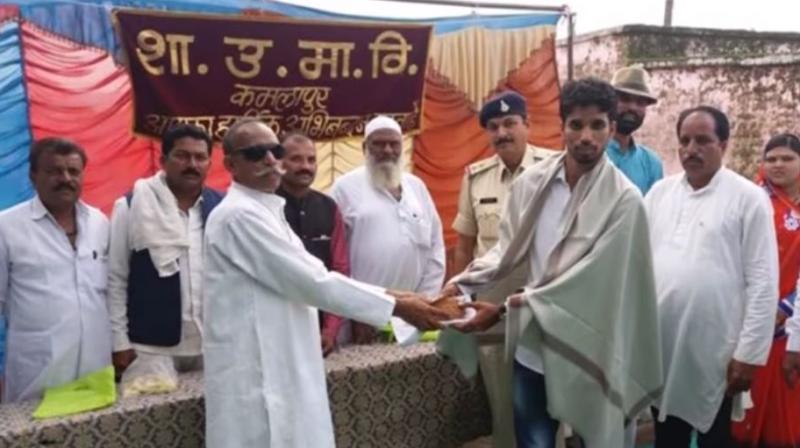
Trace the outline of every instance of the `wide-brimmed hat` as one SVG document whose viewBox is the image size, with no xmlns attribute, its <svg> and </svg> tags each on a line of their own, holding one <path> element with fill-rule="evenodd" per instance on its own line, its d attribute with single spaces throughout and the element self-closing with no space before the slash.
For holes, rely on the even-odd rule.
<svg viewBox="0 0 800 448">
<path fill-rule="evenodd" d="M 652 104 L 658 101 L 657 97 L 652 94 L 649 88 L 649 75 L 641 64 L 636 64 L 631 66 L 622 68 L 616 71 L 612 77 L 611 84 L 615 90 L 636 96 L 646 98 Z"/>
</svg>

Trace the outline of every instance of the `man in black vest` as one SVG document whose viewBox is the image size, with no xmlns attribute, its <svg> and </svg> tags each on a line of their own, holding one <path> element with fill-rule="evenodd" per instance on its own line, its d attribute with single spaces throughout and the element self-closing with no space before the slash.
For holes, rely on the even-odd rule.
<svg viewBox="0 0 800 448">
<path fill-rule="evenodd" d="M 285 173 L 282 178 L 281 185 L 275 193 L 287 200 L 284 210 L 289 225 L 302 241 L 307 251 L 322 261 L 327 269 L 349 276 L 349 261 L 342 217 L 335 202 L 330 197 L 311 188 L 317 172 L 315 145 L 310 138 L 300 133 L 291 133 L 283 137 L 282 145 L 285 149 L 285 154 L 282 160 Z M 323 355 L 327 356 L 335 347 L 338 333 L 343 321 L 339 316 L 320 312 L 321 335 Z"/>
<path fill-rule="evenodd" d="M 140 362 L 161 357 L 171 357 L 179 371 L 202 368 L 202 315 L 203 241 L 204 225 L 210 212 L 222 200 L 222 194 L 204 186 L 211 161 L 212 141 L 202 128 L 193 125 L 179 124 L 167 130 L 162 137 L 161 171 L 149 178 L 138 180 L 130 193 L 115 202 L 111 222 L 111 242 L 109 254 L 108 306 L 113 336 L 113 362 L 118 377 L 139 356 Z"/>
</svg>

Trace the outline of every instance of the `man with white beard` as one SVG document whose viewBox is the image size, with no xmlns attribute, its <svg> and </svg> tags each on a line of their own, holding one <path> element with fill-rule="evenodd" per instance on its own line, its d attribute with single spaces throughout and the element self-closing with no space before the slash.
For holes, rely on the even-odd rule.
<svg viewBox="0 0 800 448">
<path fill-rule="evenodd" d="M 341 211 L 345 224 L 352 278 L 386 288 L 412 291 L 430 296 L 437 294 L 442 287 L 445 271 L 445 253 L 441 221 L 426 186 L 418 177 L 403 171 L 402 149 L 402 131 L 397 122 L 387 116 L 377 116 L 366 125 L 363 147 L 366 159 L 366 165 L 355 169 L 336 180 L 331 193 Z M 354 339 L 358 342 L 366 342 L 362 330 L 355 324 Z M 400 323 L 395 319 L 395 332 Z"/>
</svg>

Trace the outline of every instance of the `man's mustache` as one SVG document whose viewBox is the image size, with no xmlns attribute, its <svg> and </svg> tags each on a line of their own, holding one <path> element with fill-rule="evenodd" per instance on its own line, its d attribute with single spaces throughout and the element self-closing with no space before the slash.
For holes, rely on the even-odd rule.
<svg viewBox="0 0 800 448">
<path fill-rule="evenodd" d="M 621 114 L 620 113 L 619 119 L 622 120 L 624 119 L 633 122 L 637 122 L 639 121 L 641 117 L 637 114 L 633 112 L 628 111 Z"/>
<path fill-rule="evenodd" d="M 302 171 L 298 171 L 294 174 L 297 176 L 306 175 L 311 176 L 313 177 L 314 175 L 315 174 L 310 171 L 306 170 L 300 170 Z"/>
<path fill-rule="evenodd" d="M 691 156 L 684 159 L 683 160 L 684 163 L 688 162 L 692 162 L 704 163 L 704 160 L 701 158 L 697 156 Z"/>
<path fill-rule="evenodd" d="M 69 183 L 60 183 L 55 187 L 54 191 L 68 190 L 72 191 L 76 191 L 77 189 L 75 186 Z"/>
<path fill-rule="evenodd" d="M 187 175 L 192 174 L 198 176 L 202 175 L 201 174 L 200 172 L 196 170 L 191 168 L 188 168 L 182 172 L 181 175 Z"/>
<path fill-rule="evenodd" d="M 515 140 L 511 137 L 506 137 L 504 138 L 496 139 L 494 142 L 495 145 L 499 145 L 507 143 L 513 143 L 514 141 Z"/>
</svg>

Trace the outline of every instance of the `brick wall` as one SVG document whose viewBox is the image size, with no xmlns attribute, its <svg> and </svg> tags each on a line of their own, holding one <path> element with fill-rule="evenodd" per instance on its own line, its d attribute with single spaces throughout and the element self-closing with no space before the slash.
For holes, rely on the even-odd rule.
<svg viewBox="0 0 800 448">
<path fill-rule="evenodd" d="M 635 135 L 638 140 L 654 149 L 661 155 L 668 173 L 675 173 L 681 170 L 676 153 L 675 123 L 680 110 L 699 104 L 709 104 L 720 108 L 727 113 L 732 123 L 732 136 L 727 157 L 728 166 L 749 177 L 756 172 L 760 151 L 769 136 L 782 131 L 800 132 L 800 33 L 765 33 L 735 30 L 718 30 L 631 25 L 576 37 L 574 47 L 574 72 L 576 77 L 593 75 L 609 80 L 615 68 L 634 63 L 643 63 L 651 75 L 651 89 L 659 96 L 659 103 L 649 108 L 645 124 Z M 566 41 L 561 41 L 557 51 L 562 83 L 566 76 Z"/>
</svg>

